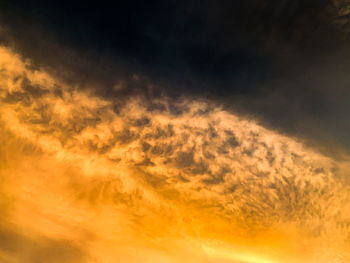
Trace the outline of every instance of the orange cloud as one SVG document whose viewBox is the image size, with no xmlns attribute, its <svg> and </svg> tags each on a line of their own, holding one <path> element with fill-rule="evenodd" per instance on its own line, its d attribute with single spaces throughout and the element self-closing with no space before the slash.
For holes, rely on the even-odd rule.
<svg viewBox="0 0 350 263">
<path fill-rule="evenodd" d="M 70 86 L 41 70 L 36 70 L 12 51 L 2 47 L 0 51 L 0 81 L 1 121 L 0 172 L 2 183 L 0 187 L 2 215 L 0 228 L 0 259 L 5 262 L 34 262 L 41 260 L 48 262 L 247 262 L 255 263 L 304 262 L 345 262 L 349 261 L 348 186 L 342 183 L 340 174 L 346 171 L 343 163 L 324 156 L 288 137 L 263 127 L 253 120 L 248 120 L 223 110 L 210 101 L 192 101 L 172 102 L 165 98 L 149 101 L 139 98 L 129 99 L 115 112 L 115 99 L 99 97 L 91 90 Z"/>
</svg>

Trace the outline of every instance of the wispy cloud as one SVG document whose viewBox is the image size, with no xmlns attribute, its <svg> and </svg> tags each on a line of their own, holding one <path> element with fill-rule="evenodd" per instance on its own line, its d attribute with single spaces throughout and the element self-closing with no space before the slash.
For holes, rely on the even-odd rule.
<svg viewBox="0 0 350 263">
<path fill-rule="evenodd" d="M 323 156 L 294 139 L 263 127 L 256 122 L 225 111 L 218 105 L 208 100 L 191 100 L 174 101 L 164 97 L 147 100 L 143 97 L 131 97 L 116 109 L 117 101 L 113 98 L 102 98 L 91 90 L 70 86 L 42 70 L 33 68 L 17 54 L 6 48 L 0 48 L 0 89 L 1 115 L 0 174 L 2 182 L 0 186 L 1 203 L 0 256 L 6 262 L 43 260 L 49 262 L 171 262 L 285 262 L 345 262 L 349 260 L 348 186 L 343 183 L 343 174 L 347 171 L 342 162 Z"/>
</svg>

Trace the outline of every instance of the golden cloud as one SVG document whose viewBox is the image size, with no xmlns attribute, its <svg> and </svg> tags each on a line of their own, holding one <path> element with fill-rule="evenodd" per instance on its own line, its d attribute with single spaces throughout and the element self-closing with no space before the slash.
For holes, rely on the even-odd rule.
<svg viewBox="0 0 350 263">
<path fill-rule="evenodd" d="M 263 127 L 256 122 L 225 111 L 213 102 L 202 100 L 174 102 L 167 98 L 148 100 L 138 97 L 127 98 L 122 105 L 114 98 L 102 98 L 92 90 L 71 86 L 40 69 L 34 69 L 31 64 L 9 49 L 2 47 L 0 51 L 0 135 L 0 179 L 0 206 L 2 210 L 0 229 L 0 259 L 4 262 L 247 262 L 255 263 L 306 262 L 348 262 L 350 258 L 348 188 L 341 178 L 345 168 L 343 163 L 320 154 L 294 139 Z"/>
</svg>

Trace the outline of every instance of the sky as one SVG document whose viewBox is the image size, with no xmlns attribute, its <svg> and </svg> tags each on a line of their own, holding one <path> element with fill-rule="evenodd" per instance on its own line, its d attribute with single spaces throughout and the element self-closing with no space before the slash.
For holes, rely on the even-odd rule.
<svg viewBox="0 0 350 263">
<path fill-rule="evenodd" d="M 76 263 L 142 262 L 163 263 L 191 262 L 208 263 L 335 263 L 350 262 L 350 167 L 349 112 L 350 0 L 257 0 L 235 1 L 187 0 L 90 2 L 86 1 L 3 1 L 0 5 L 0 261 L 7 263 L 23 262 Z"/>
</svg>

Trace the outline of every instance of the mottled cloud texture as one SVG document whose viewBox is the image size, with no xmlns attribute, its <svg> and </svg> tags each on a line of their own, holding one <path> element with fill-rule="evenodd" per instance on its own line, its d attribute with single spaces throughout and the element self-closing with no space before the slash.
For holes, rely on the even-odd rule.
<svg viewBox="0 0 350 263">
<path fill-rule="evenodd" d="M 116 98 L 102 98 L 91 89 L 69 85 L 40 69 L 36 69 L 10 49 L 2 47 L 0 51 L 0 141 L 0 208 L 0 262 L 218 262 L 254 263 L 311 262 L 350 262 L 349 236 L 350 230 L 348 185 L 346 181 L 347 168 L 344 162 L 326 157 L 303 145 L 296 140 L 263 127 L 256 122 L 225 111 L 218 105 L 208 100 L 182 100 L 174 101 L 162 96 L 151 99 L 134 95 L 122 103 Z M 134 82 L 143 82 L 142 78 L 135 76 Z"/>
</svg>

